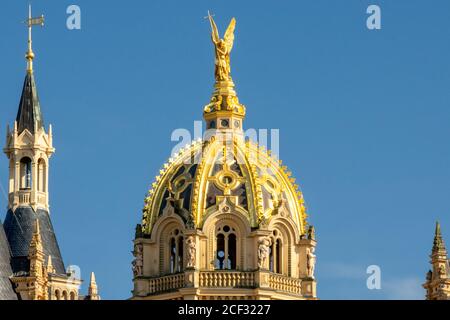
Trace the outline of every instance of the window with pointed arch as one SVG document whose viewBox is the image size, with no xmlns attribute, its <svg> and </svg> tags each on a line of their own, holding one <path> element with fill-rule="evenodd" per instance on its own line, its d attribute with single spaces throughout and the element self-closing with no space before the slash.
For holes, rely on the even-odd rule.
<svg viewBox="0 0 450 320">
<path fill-rule="evenodd" d="M 274 273 L 283 273 L 283 241 L 280 232 L 277 230 L 273 230 L 272 237 L 271 236 L 270 257 L 269 270 Z"/>
<path fill-rule="evenodd" d="M 218 227 L 216 234 L 216 255 L 215 268 L 221 270 L 232 270 L 236 269 L 236 261 L 237 243 L 236 230 L 228 225 L 222 227 Z"/>
<path fill-rule="evenodd" d="M 169 269 L 170 273 L 177 273 L 183 271 L 183 234 L 179 229 L 175 229 L 170 233 L 169 238 L 169 255 L 170 259 L 169 264 Z"/>
</svg>

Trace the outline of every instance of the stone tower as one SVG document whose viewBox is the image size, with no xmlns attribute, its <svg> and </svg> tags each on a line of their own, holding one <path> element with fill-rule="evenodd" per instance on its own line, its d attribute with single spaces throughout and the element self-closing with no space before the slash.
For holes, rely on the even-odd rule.
<svg viewBox="0 0 450 320">
<path fill-rule="evenodd" d="M 239 102 L 230 73 L 230 54 L 234 39 L 235 19 L 231 21 L 223 39 L 219 38 L 216 24 L 210 15 L 212 38 L 216 53 L 215 88 L 210 101 L 206 106 L 203 113 L 207 130 L 204 138 L 187 146 L 171 157 L 160 171 L 145 200 L 142 223 L 136 227 L 133 255 L 134 291 L 131 299 L 316 299 L 316 283 L 314 272 L 316 258 L 314 251 L 316 245 L 314 228 L 308 224 L 303 196 L 287 168 L 256 142 L 244 140 L 243 124 L 246 108 Z"/>
<path fill-rule="evenodd" d="M 32 49 L 31 30 L 33 25 L 43 24 L 43 17 L 31 18 L 31 8 L 27 21 L 29 34 L 28 39 L 28 49 L 26 54 L 27 68 L 17 115 L 12 128 L 8 127 L 4 151 L 9 161 L 9 185 L 7 214 L 3 225 L 0 223 L 0 247 L 4 249 L 0 251 L 1 264 L 9 264 L 10 268 L 2 270 L 3 291 L 7 284 L 6 273 L 11 272 L 8 278 L 12 283 L 12 289 L 17 294 L 16 298 L 23 300 L 79 300 L 79 288 L 82 281 L 72 273 L 66 270 L 51 220 L 50 216 L 49 195 L 49 171 L 50 159 L 54 152 L 52 134 L 52 127 L 45 128 L 34 75 L 33 62 L 35 56 Z M 5 295 L 0 294 L 0 298 L 12 299 L 11 294 Z"/>
<path fill-rule="evenodd" d="M 440 225 L 438 221 L 436 224 L 435 233 L 431 255 L 430 254 L 432 269 L 428 271 L 425 284 L 423 286 L 426 290 L 426 300 L 450 300 L 450 270 L 448 257 L 443 238 L 442 238 Z"/>
</svg>

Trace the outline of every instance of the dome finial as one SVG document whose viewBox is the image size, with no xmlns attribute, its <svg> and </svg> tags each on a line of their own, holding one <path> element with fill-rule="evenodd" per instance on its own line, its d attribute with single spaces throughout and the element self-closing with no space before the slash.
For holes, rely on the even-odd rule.
<svg viewBox="0 0 450 320">
<path fill-rule="evenodd" d="M 204 107 L 204 117 L 208 124 L 208 129 L 220 128 L 225 129 L 233 129 L 242 130 L 242 120 L 245 115 L 245 107 L 240 103 L 234 88 L 234 84 L 231 76 L 230 57 L 234 42 L 234 34 L 236 23 L 236 19 L 232 18 L 226 31 L 222 39 L 220 38 L 218 28 L 212 16 L 208 10 L 208 17 L 211 27 L 211 38 L 214 46 L 215 56 L 215 89 L 209 104 Z M 223 115 L 231 117 L 227 119 L 223 119 Z M 217 120 L 224 121 L 222 126 Z M 236 123 L 234 117 L 238 118 Z M 217 117 L 220 112 L 220 118 Z"/>
<path fill-rule="evenodd" d="M 30 3 L 29 8 L 29 13 L 27 21 L 26 19 L 26 24 L 28 28 L 28 49 L 26 54 L 27 66 L 27 72 L 32 74 L 33 70 L 33 60 L 35 56 L 32 49 L 32 26 L 35 25 L 39 25 L 43 26 L 44 24 L 44 17 L 42 14 L 41 16 L 37 18 L 33 18 L 32 15 L 32 8 Z"/>
</svg>

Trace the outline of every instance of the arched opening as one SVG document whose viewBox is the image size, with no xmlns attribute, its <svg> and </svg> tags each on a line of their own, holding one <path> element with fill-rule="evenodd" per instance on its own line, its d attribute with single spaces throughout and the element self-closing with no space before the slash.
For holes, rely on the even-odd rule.
<svg viewBox="0 0 450 320">
<path fill-rule="evenodd" d="M 20 188 L 23 189 L 31 189 L 32 183 L 32 162 L 30 158 L 29 157 L 25 157 L 21 159 L 20 164 Z"/>
<path fill-rule="evenodd" d="M 216 268 L 219 269 L 224 269 L 225 251 L 225 236 L 222 234 L 218 234 L 217 237 L 217 249 L 216 260 L 217 260 L 216 264 Z"/>
<path fill-rule="evenodd" d="M 43 192 L 45 192 L 46 186 L 46 164 L 44 160 L 45 159 L 39 159 L 38 164 L 38 171 L 37 175 L 38 181 L 37 179 L 38 187 L 38 191 Z"/>
<path fill-rule="evenodd" d="M 60 290 L 56 290 L 55 293 L 56 300 L 61 300 L 61 295 Z"/>
<path fill-rule="evenodd" d="M 9 192 L 13 192 L 15 188 L 14 184 L 15 178 L 15 165 L 13 159 L 11 159 L 9 165 Z"/>
<path fill-rule="evenodd" d="M 216 259 L 215 268 L 222 270 L 226 269 L 231 270 L 236 269 L 237 247 L 237 238 L 235 233 L 235 229 L 231 228 L 227 225 L 223 226 L 224 227 L 219 227 L 217 231 L 216 242 Z"/>
<path fill-rule="evenodd" d="M 278 273 L 282 273 L 282 244 L 281 239 L 277 239 L 276 242 L 276 253 L 275 251 L 276 257 L 275 266 L 275 270 L 274 272 Z"/>
<path fill-rule="evenodd" d="M 176 267 L 176 245 L 175 240 L 176 239 L 172 238 L 170 240 L 170 273 L 175 273 Z"/>
<path fill-rule="evenodd" d="M 269 266 L 269 270 L 272 272 L 277 273 L 283 273 L 283 267 L 282 263 L 283 259 L 283 252 L 282 239 L 278 237 L 279 235 L 277 230 L 274 230 L 273 235 L 274 233 L 274 237 L 272 237 L 272 241 L 269 252 L 270 252 Z"/>
<path fill-rule="evenodd" d="M 178 254 L 177 259 L 178 259 L 177 264 L 178 270 L 176 271 L 181 272 L 183 268 L 183 247 L 184 249 L 183 241 L 183 237 L 179 237 L 178 240 Z"/>
<path fill-rule="evenodd" d="M 75 299 L 76 295 L 75 297 L 75 292 L 71 292 L 70 295 L 70 300 L 75 300 Z"/>
<path fill-rule="evenodd" d="M 230 234 L 228 238 L 228 263 L 229 269 L 236 269 L 236 248 L 237 244 L 236 237 L 234 234 Z"/>
<path fill-rule="evenodd" d="M 183 237 L 181 232 L 177 229 L 170 234 L 169 241 L 169 251 L 170 249 L 169 255 L 170 259 L 169 264 L 169 273 L 175 273 L 183 271 Z"/>
<path fill-rule="evenodd" d="M 68 296 L 67 291 L 63 291 L 63 300 L 68 300 Z"/>
</svg>

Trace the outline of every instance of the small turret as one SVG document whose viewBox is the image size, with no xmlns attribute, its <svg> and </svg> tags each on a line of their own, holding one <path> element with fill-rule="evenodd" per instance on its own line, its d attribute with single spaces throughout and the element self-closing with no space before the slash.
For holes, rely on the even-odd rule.
<svg viewBox="0 0 450 320">
<path fill-rule="evenodd" d="M 422 286 L 428 291 L 426 296 L 428 300 L 446 300 L 450 299 L 450 292 L 449 263 L 444 241 L 442 237 L 440 223 L 436 221 L 435 233 L 433 243 L 432 252 L 430 256 L 431 260 L 432 270 L 428 271 L 426 278 L 426 283 Z"/>
<path fill-rule="evenodd" d="M 98 289 L 94 272 L 91 272 L 89 288 L 88 289 L 88 296 L 86 296 L 85 300 L 100 300 L 100 296 L 98 294 Z"/>
</svg>

